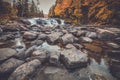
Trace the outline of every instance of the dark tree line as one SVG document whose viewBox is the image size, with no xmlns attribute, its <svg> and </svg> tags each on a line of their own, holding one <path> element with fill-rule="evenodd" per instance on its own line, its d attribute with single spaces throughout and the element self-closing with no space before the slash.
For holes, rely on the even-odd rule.
<svg viewBox="0 0 120 80">
<path fill-rule="evenodd" d="M 13 4 L 14 8 L 16 8 L 18 11 L 18 16 L 23 17 L 44 17 L 44 14 L 42 10 L 40 11 L 38 8 L 38 7 L 40 4 L 39 0 L 37 0 L 37 4 L 34 4 L 36 3 L 32 0 L 32 2 L 31 2 L 28 0 L 20 0 L 17 2 L 14 0 L 13 0 Z"/>
</svg>

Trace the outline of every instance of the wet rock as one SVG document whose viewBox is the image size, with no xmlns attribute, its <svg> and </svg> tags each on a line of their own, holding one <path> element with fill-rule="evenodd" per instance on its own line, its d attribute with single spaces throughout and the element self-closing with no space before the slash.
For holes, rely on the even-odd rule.
<svg viewBox="0 0 120 80">
<path fill-rule="evenodd" d="M 38 45 L 38 46 L 44 43 L 43 42 L 42 40 L 34 40 L 36 41 L 32 41 L 31 43 L 32 47 L 34 45 Z"/>
<path fill-rule="evenodd" d="M 108 30 L 100 29 L 97 30 L 98 36 L 98 38 L 102 40 L 114 40 L 114 37 L 115 39 L 118 35 L 115 33 Z"/>
<path fill-rule="evenodd" d="M 95 45 L 89 44 L 83 44 L 85 48 L 93 52 L 98 53 L 100 53 L 104 50 L 100 47 Z"/>
<path fill-rule="evenodd" d="M 67 49 L 75 48 L 75 46 L 71 44 L 68 44 L 64 47 Z"/>
<path fill-rule="evenodd" d="M 0 74 L 4 76 L 11 73 L 19 66 L 25 62 L 14 58 L 11 58 L 9 59 L 2 64 L 0 66 Z"/>
<path fill-rule="evenodd" d="M 4 61 L 5 60 L 10 59 L 8 58 L 12 57 L 17 54 L 16 50 L 9 48 L 3 48 L 1 49 L 0 50 L 0 63 Z"/>
<path fill-rule="evenodd" d="M 67 30 L 63 30 L 61 31 L 63 34 L 67 34 L 69 32 Z"/>
<path fill-rule="evenodd" d="M 60 58 L 60 53 L 56 52 L 52 52 L 54 53 L 50 53 L 50 56 L 49 63 L 55 66 L 59 66 L 60 64 L 59 60 Z"/>
<path fill-rule="evenodd" d="M 52 44 L 56 43 L 56 42 L 60 37 L 61 35 L 62 37 L 62 33 L 60 32 L 54 32 L 50 34 L 47 36 L 47 42 L 52 43 Z"/>
<path fill-rule="evenodd" d="M 37 70 L 41 65 L 41 62 L 39 60 L 35 59 L 31 61 L 23 64 L 16 69 L 10 76 L 8 80 L 27 80 L 31 79 L 31 76 L 32 78 L 35 74 Z"/>
<path fill-rule="evenodd" d="M 61 40 L 62 38 L 62 44 L 64 44 L 64 45 L 69 43 L 73 43 L 75 38 L 72 34 L 64 34 L 66 35 L 62 36 Z"/>
<path fill-rule="evenodd" d="M 46 40 L 47 36 L 47 35 L 42 33 L 40 34 L 39 34 L 37 39 L 40 40 Z"/>
<path fill-rule="evenodd" d="M 28 40 L 33 40 L 37 38 L 37 34 L 32 32 L 24 32 L 23 37 L 24 38 Z"/>
<path fill-rule="evenodd" d="M 102 75 L 96 74 L 91 74 L 90 76 L 92 80 L 108 80 L 106 77 L 101 74 Z"/>
<path fill-rule="evenodd" d="M 32 24 L 28 21 L 30 20 L 24 19 L 20 19 L 19 22 L 24 24 L 26 25 L 30 25 Z"/>
<path fill-rule="evenodd" d="M 70 69 L 76 68 L 79 67 L 83 67 L 87 66 L 88 59 L 87 54 L 84 53 L 79 50 L 75 49 L 65 49 L 67 50 L 63 50 L 61 53 L 61 60 L 66 67 Z"/>
<path fill-rule="evenodd" d="M 42 62 L 44 62 L 48 60 L 49 56 L 49 54 L 44 50 L 37 50 L 32 53 L 32 57 L 33 57 L 41 61 Z"/>
<path fill-rule="evenodd" d="M 107 50 L 107 52 L 108 56 L 113 57 L 119 58 L 120 56 L 120 50 Z"/>
<path fill-rule="evenodd" d="M 120 29 L 118 28 L 112 27 L 114 28 L 107 28 L 107 30 L 111 31 L 117 34 L 120 34 Z"/>
<path fill-rule="evenodd" d="M 3 30 L 0 28 L 0 35 L 2 35 Z"/>
<path fill-rule="evenodd" d="M 81 31 L 77 31 L 76 35 L 77 37 L 86 36 L 84 35 L 88 32 L 84 31 L 80 30 Z"/>
<path fill-rule="evenodd" d="M 49 80 L 74 80 L 70 74 L 69 76 L 69 72 L 65 69 L 62 69 L 54 67 L 48 67 L 44 70 L 44 74 L 47 75 L 48 75 L 45 79 L 47 78 Z M 38 78 L 37 80 L 39 80 Z"/>
<path fill-rule="evenodd" d="M 20 25 L 10 24 L 12 25 L 4 25 L 0 27 L 4 30 L 2 31 L 16 31 L 20 30 Z"/>
<path fill-rule="evenodd" d="M 115 42 L 120 44 L 120 37 L 116 38 L 114 40 Z"/>
<path fill-rule="evenodd" d="M 45 68 L 44 71 L 45 74 L 54 74 L 60 70 L 59 68 L 55 67 L 51 66 L 53 67 L 49 66 Z"/>
<path fill-rule="evenodd" d="M 114 77 L 115 76 L 117 79 L 118 77 L 118 80 L 120 79 L 120 75 L 119 77 L 120 73 L 120 60 L 111 59 L 109 65 L 110 65 L 109 69 L 110 67 L 110 71 Z"/>
<path fill-rule="evenodd" d="M 95 32 L 87 32 L 86 35 L 86 37 L 93 38 L 91 39 L 96 39 L 97 37 L 97 33 Z"/>
<path fill-rule="evenodd" d="M 82 49 L 84 47 L 80 44 L 74 43 L 76 44 L 72 44 L 78 49 Z"/>
<path fill-rule="evenodd" d="M 0 37 L 0 39 L 3 41 L 5 41 L 14 39 L 16 37 L 11 33 L 3 35 Z"/>
<path fill-rule="evenodd" d="M 93 40 L 91 38 L 87 37 L 80 37 L 80 42 L 89 43 L 93 42 Z"/>
<path fill-rule="evenodd" d="M 110 48 L 111 47 L 115 49 L 119 49 L 120 47 L 119 45 L 113 42 L 107 42 L 107 44 Z"/>
</svg>

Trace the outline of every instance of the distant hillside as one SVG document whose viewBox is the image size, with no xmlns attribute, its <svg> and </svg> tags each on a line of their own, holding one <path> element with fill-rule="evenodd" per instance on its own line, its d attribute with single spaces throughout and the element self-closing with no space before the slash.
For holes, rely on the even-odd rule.
<svg viewBox="0 0 120 80">
<path fill-rule="evenodd" d="M 57 17 L 65 19 L 67 22 L 80 23 L 85 24 L 89 24 L 87 23 L 92 24 L 90 23 L 99 24 L 119 24 L 120 26 L 120 0 L 56 0 L 56 4 L 53 6 L 51 8 L 49 12 L 49 17 Z"/>
</svg>

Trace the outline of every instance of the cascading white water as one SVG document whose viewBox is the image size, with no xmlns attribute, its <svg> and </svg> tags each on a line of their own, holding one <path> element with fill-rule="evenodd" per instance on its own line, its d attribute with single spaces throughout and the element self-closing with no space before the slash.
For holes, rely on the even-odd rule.
<svg viewBox="0 0 120 80">
<path fill-rule="evenodd" d="M 64 25 L 64 23 L 65 25 L 64 20 L 56 18 L 32 18 L 27 20 L 32 24 L 30 25 L 36 25 L 47 26 L 51 27 L 59 25 Z"/>
</svg>

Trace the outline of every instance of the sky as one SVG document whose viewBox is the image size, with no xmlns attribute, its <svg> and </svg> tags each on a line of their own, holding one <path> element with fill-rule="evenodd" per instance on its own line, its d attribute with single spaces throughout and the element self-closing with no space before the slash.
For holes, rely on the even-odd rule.
<svg viewBox="0 0 120 80">
<path fill-rule="evenodd" d="M 43 10 L 44 14 L 48 14 L 49 10 L 54 3 L 55 5 L 55 1 L 57 0 L 38 0 L 40 1 L 40 5 L 39 8 Z"/>
</svg>

